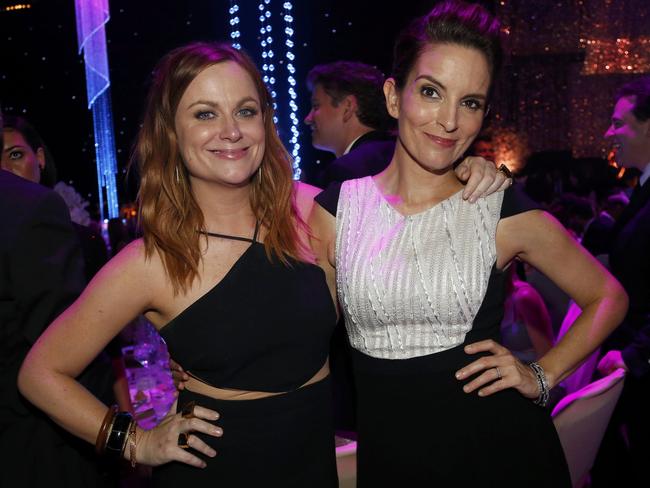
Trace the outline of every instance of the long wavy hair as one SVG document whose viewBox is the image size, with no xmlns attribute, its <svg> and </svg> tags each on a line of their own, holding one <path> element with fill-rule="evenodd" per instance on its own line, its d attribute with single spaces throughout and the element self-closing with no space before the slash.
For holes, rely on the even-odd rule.
<svg viewBox="0 0 650 488">
<path fill-rule="evenodd" d="M 174 120 L 181 97 L 194 78 L 207 67 L 226 61 L 235 62 L 249 74 L 257 89 L 264 121 L 265 133 L 265 149 L 259 170 L 250 181 L 250 203 L 257 220 L 268 230 L 263 243 L 269 260 L 277 259 L 285 265 L 290 265 L 290 259 L 307 260 L 310 254 L 307 246 L 299 234 L 299 230 L 308 228 L 297 212 L 291 166 L 291 159 L 279 138 L 273 119 L 272 100 L 258 70 L 251 59 L 244 53 L 222 43 L 194 43 L 173 50 L 162 59 L 155 69 L 147 100 L 142 127 L 138 135 L 131 162 L 137 164 L 140 176 L 138 199 L 139 221 L 142 229 L 147 259 L 156 251 L 161 258 L 175 294 L 187 291 L 197 276 L 201 258 L 199 230 L 205 230 L 203 214 L 194 197 L 179 149 Z"/>
</svg>

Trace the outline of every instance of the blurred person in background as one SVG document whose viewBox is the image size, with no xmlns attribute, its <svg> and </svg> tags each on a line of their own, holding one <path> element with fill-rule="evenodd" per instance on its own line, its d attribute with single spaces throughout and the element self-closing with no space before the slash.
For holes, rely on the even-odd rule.
<svg viewBox="0 0 650 488">
<path fill-rule="evenodd" d="M 0 456 L 2 463 L 0 486 L 41 487 L 56 484 L 68 487 L 112 486 L 115 481 L 103 476 L 92 449 L 63 430 L 20 394 L 17 387 L 18 370 L 28 351 L 53 319 L 78 297 L 85 284 L 82 253 L 65 202 L 55 192 L 38 183 L 46 173 L 45 152 L 28 129 L 23 135 L 13 117 L 7 117 L 11 126 L 0 131 L 0 139 L 4 139 L 0 180 L 0 215 L 2 234 L 0 246 Z M 87 375 L 82 375 L 81 382 L 88 380 Z"/>
</svg>

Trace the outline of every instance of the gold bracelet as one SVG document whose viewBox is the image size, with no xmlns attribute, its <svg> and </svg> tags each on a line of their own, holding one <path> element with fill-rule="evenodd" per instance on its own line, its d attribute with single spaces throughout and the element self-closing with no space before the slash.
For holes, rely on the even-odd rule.
<svg viewBox="0 0 650 488">
<path fill-rule="evenodd" d="M 137 436 L 137 423 L 134 419 L 130 427 L 128 442 L 129 442 L 129 456 L 131 467 L 135 468 L 137 464 L 136 456 Z"/>
</svg>

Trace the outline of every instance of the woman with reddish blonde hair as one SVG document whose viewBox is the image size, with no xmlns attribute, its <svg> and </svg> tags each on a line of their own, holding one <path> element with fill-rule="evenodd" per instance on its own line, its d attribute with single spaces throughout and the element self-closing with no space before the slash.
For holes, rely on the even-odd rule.
<svg viewBox="0 0 650 488">
<path fill-rule="evenodd" d="M 291 162 L 273 123 L 272 101 L 257 69 L 245 54 L 224 44 L 197 43 L 174 50 L 163 59 L 156 69 L 134 155 L 140 171 L 139 209 L 144 238 L 130 244 L 101 270 L 79 299 L 50 326 L 28 355 L 18 378 L 22 393 L 68 431 L 96 445 L 98 452 L 153 466 L 157 487 L 209 482 L 223 486 L 337 487 L 328 362 L 329 340 L 338 316 L 322 270 L 313 261 L 305 219 L 312 207 L 316 189 L 292 181 Z M 106 407 L 77 383 L 75 377 L 121 328 L 139 314 L 144 314 L 165 339 L 172 356 L 190 375 L 175 406 L 161 424 L 149 431 L 140 430 L 128 413 Z M 470 186 L 480 194 L 495 181 L 493 164 L 480 160 Z"/>
<path fill-rule="evenodd" d="M 149 94 L 142 127 L 135 150 L 134 161 L 138 164 L 140 173 L 139 207 L 146 253 L 164 249 L 163 259 L 175 289 L 182 290 L 195 278 L 200 259 L 199 240 L 203 237 L 196 230 L 204 228 L 204 213 L 196 201 L 174 124 L 176 109 L 186 89 L 201 71 L 214 63 L 228 61 L 237 63 L 250 77 L 259 98 L 260 119 L 264 129 L 264 155 L 248 190 L 251 209 L 256 219 L 267 231 L 263 240 L 268 257 L 274 256 L 286 264 L 288 258 L 298 259 L 310 254 L 300 237 L 300 231 L 305 231 L 304 221 L 296 206 L 296 192 L 305 193 L 306 185 L 294 186 L 289 155 L 279 139 L 273 119 L 272 101 L 256 67 L 247 55 L 226 45 L 196 44 L 173 51 L 162 60 L 154 75 L 154 85 Z"/>
<path fill-rule="evenodd" d="M 208 481 L 226 486 L 261 486 L 272 480 L 285 486 L 337 486 L 327 358 L 330 336 L 336 321 L 336 312 L 321 270 L 312 261 L 304 219 L 311 209 L 315 189 L 292 181 L 291 161 L 276 132 L 270 96 L 250 58 L 228 45 L 199 43 L 176 49 L 163 58 L 156 69 L 134 155 L 140 174 L 139 207 L 143 238 L 130 244 L 101 270 L 79 299 L 56 320 L 31 351 L 18 377 L 21 391 L 64 428 L 95 445 L 102 452 L 152 466 L 157 487 Z M 172 355 L 192 376 L 169 415 L 153 430 L 142 431 L 127 414 L 105 406 L 78 384 L 74 378 L 122 327 L 141 313 L 162 333 Z"/>
</svg>

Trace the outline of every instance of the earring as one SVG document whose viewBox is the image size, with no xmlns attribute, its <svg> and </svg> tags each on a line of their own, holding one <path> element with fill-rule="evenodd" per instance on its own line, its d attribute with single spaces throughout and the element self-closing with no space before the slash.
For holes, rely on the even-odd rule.
<svg viewBox="0 0 650 488">
<path fill-rule="evenodd" d="M 257 174 L 258 172 L 258 183 L 260 187 L 262 184 L 262 168 L 261 165 L 258 169 Z"/>
<path fill-rule="evenodd" d="M 175 174 L 176 182 L 179 183 L 180 183 L 180 180 L 178 166 L 176 166 L 175 169 Z"/>
</svg>

